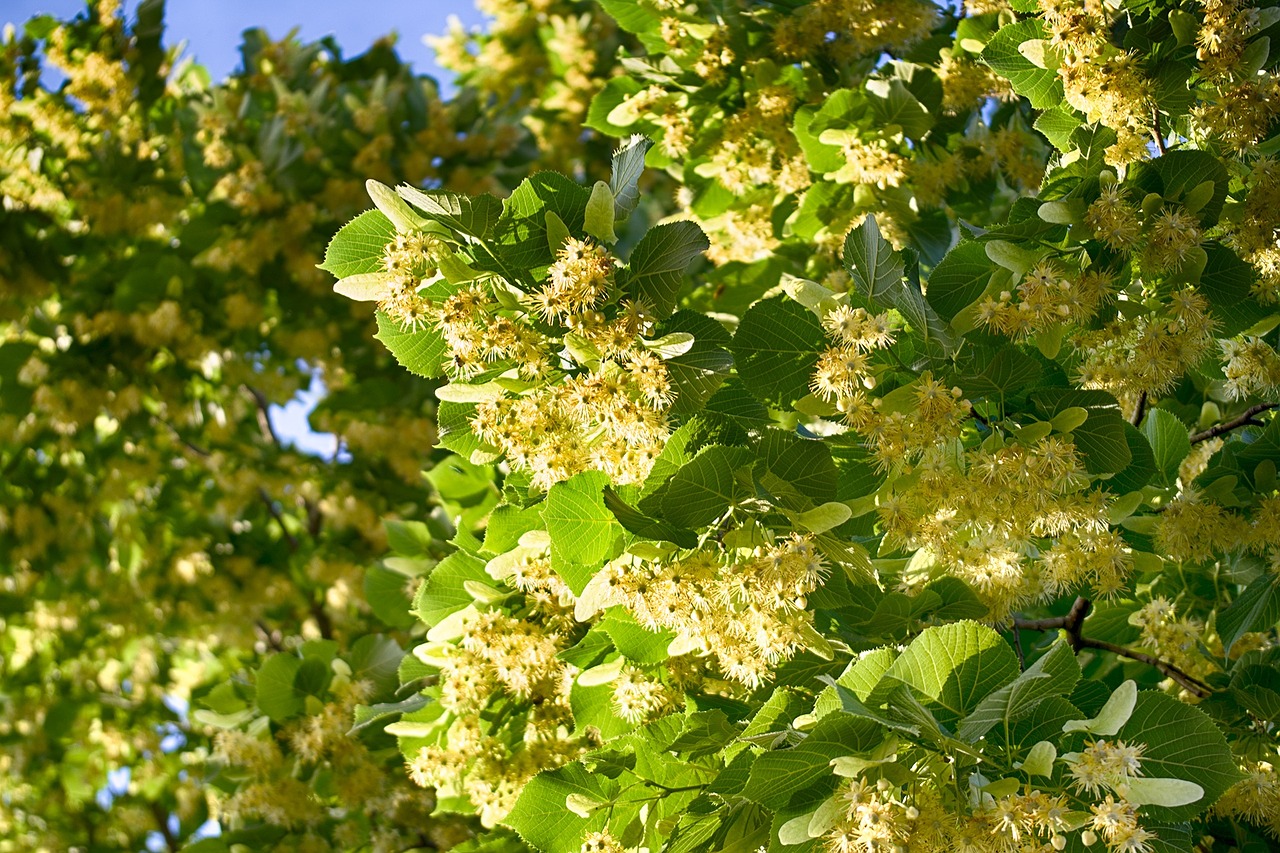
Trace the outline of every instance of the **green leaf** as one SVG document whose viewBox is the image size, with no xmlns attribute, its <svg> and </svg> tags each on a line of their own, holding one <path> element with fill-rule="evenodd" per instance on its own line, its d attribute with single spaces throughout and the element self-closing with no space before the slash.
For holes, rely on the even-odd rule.
<svg viewBox="0 0 1280 853">
<path fill-rule="evenodd" d="M 596 811 L 590 818 L 582 819 L 568 812 L 565 805 L 568 797 L 575 794 L 603 803 L 610 801 L 617 784 L 600 775 L 591 773 L 577 762 L 557 769 L 540 773 L 526 784 L 515 804 L 503 823 L 517 832 L 526 843 L 544 853 L 577 853 L 585 833 L 601 829 L 606 816 L 603 811 Z"/>
<path fill-rule="evenodd" d="M 580 593 L 614 545 L 616 521 L 604 502 L 602 491 L 610 482 L 608 475 L 597 471 L 585 471 L 551 487 L 543 507 L 542 516 L 551 540 L 551 565 L 576 593 Z"/>
<path fill-rule="evenodd" d="M 771 428 L 763 434 L 757 448 L 758 459 L 755 468 L 758 484 L 778 500 L 778 505 L 794 510 L 806 510 L 812 505 L 836 500 L 837 471 L 829 450 L 823 441 L 801 438 L 794 434 Z"/>
<path fill-rule="evenodd" d="M 986 45 L 981 55 L 982 60 L 998 74 L 1009 80 L 1015 92 L 1027 98 L 1035 109 L 1047 109 L 1058 106 L 1064 98 L 1063 88 L 1056 71 L 1038 67 L 1025 57 L 1019 50 L 1019 46 L 1029 40 L 1042 39 L 1046 36 L 1040 18 L 1031 18 L 1002 27 Z"/>
<path fill-rule="evenodd" d="M 977 708 L 982 699 L 1017 676 L 1019 672 L 1017 659 L 1013 651 L 997 632 L 976 622 L 964 621 L 948 625 L 930 628 L 921 633 L 893 663 L 885 675 L 911 686 L 945 726 L 952 727 Z"/>
<path fill-rule="evenodd" d="M 1257 275 L 1252 265 L 1242 260 L 1231 250 L 1216 241 L 1202 243 L 1207 259 L 1196 289 L 1209 303 L 1212 315 L 1219 321 L 1214 335 L 1225 338 L 1232 337 L 1249 328 L 1271 314 L 1273 310 L 1258 301 L 1252 294 Z"/>
<path fill-rule="evenodd" d="M 399 666 L 406 653 L 392 637 L 381 634 L 369 634 L 357 639 L 345 657 L 352 670 L 352 678 L 368 680 L 373 683 L 378 693 L 390 692 L 397 687 Z"/>
<path fill-rule="evenodd" d="M 676 526 L 647 516 L 626 502 L 611 488 L 606 486 L 603 492 L 604 504 L 622 526 L 630 532 L 648 539 L 673 542 L 683 548 L 696 548 L 698 543 L 698 537 L 694 531 Z"/>
<path fill-rule="evenodd" d="M 609 186 L 612 193 L 614 205 L 614 220 L 620 222 L 628 218 L 637 206 L 640 198 L 639 181 L 645 167 L 645 155 L 654 143 L 649 139 L 638 134 L 630 137 L 614 151 L 612 162 L 612 170 Z"/>
<path fill-rule="evenodd" d="M 741 793 L 743 797 L 775 810 L 787 806 L 795 795 L 802 793 L 812 796 L 825 795 L 835 788 L 836 779 L 830 768 L 831 759 L 869 751 L 883 739 L 880 727 L 873 722 L 836 711 L 822 719 L 799 745 L 788 749 L 770 751 L 757 758 L 746 786 Z"/>
<path fill-rule="evenodd" d="M 900 286 L 905 270 L 902 260 L 889 243 L 881 235 L 874 217 L 868 214 L 863 222 L 846 235 L 844 246 L 844 261 L 857 291 L 869 300 L 887 304 L 892 304 L 891 292 L 894 288 Z"/>
<path fill-rule="evenodd" d="M 710 247 L 709 241 L 699 226 L 691 221 L 679 221 L 658 225 L 648 231 L 631 253 L 626 287 L 633 298 L 646 300 L 653 308 L 657 317 L 664 318 L 671 314 L 676 304 L 676 298 L 685 280 L 685 271 L 694 260 Z"/>
<path fill-rule="evenodd" d="M 1008 725 L 1030 713 L 1040 702 L 1049 697 L 1069 695 L 1081 675 L 1074 653 L 1065 641 L 1057 641 L 1049 651 L 1011 682 L 989 694 L 959 725 L 955 735 L 963 740 L 974 743 L 998 724 Z"/>
<path fill-rule="evenodd" d="M 463 551 L 455 551 L 439 563 L 432 571 L 427 580 L 419 589 L 414 601 L 414 613 L 426 625 L 433 626 L 451 614 L 473 603 L 473 599 L 464 586 L 465 581 L 493 582 L 485 570 L 485 561 Z"/>
<path fill-rule="evenodd" d="M 293 654 L 277 653 L 268 658 L 258 670 L 256 678 L 256 701 L 259 708 L 274 722 L 282 722 L 302 712 L 305 706 L 305 693 L 295 688 L 295 681 L 304 662 Z"/>
<path fill-rule="evenodd" d="M 936 343 L 948 351 L 955 347 L 951 332 L 924 297 L 916 274 L 906 280 L 906 268 L 900 256 L 881 235 L 874 217 L 868 214 L 862 224 L 850 231 L 844 242 L 844 263 L 853 280 L 854 289 L 872 303 L 878 303 L 896 308 L 910 324 L 913 330 L 928 342 Z"/>
<path fill-rule="evenodd" d="M 1245 664 L 1242 660 L 1233 673 L 1229 688 L 1232 695 L 1240 705 L 1261 719 L 1273 723 L 1280 722 L 1280 669 L 1273 665 L 1255 664 Z"/>
<path fill-rule="evenodd" d="M 989 398 L 1002 403 L 1032 387 L 1040 380 L 1043 370 L 1039 361 L 1023 352 L 1015 345 L 1009 343 L 1001 346 L 992 354 L 990 348 L 979 345 L 967 348 L 965 352 L 972 355 L 958 382 L 971 399 Z"/>
<path fill-rule="evenodd" d="M 397 234 L 391 221 L 378 210 L 368 210 L 358 215 L 339 230 L 328 244 L 323 263 L 318 265 L 340 279 L 353 275 L 383 272 L 382 261 L 386 245 Z"/>
<path fill-rule="evenodd" d="M 638 624 L 632 615 L 622 607 L 610 608 L 600 623 L 602 630 L 609 636 L 618 652 L 631 661 L 640 664 L 656 664 L 666 660 L 669 656 L 667 649 L 675 634 L 671 632 L 653 632 Z"/>
<path fill-rule="evenodd" d="M 737 447 L 710 446 L 701 451 L 693 460 L 682 467 L 670 478 L 662 496 L 662 513 L 668 521 L 680 527 L 695 528 L 710 524 L 723 515 L 729 507 L 749 494 L 735 474 L 755 457 L 748 449 Z"/>
<path fill-rule="evenodd" d="M 738 374 L 748 391 L 767 405 L 788 408 L 809 394 L 809 382 L 817 363 L 819 353 L 828 345 L 819 321 L 811 312 L 797 303 L 781 296 L 756 302 L 743 317 L 733 340 L 732 349 Z"/>
<path fill-rule="evenodd" d="M 995 267 L 987 256 L 984 243 L 973 240 L 965 240 L 953 247 L 933 270 L 928 278 L 928 300 L 943 319 L 950 321 L 964 308 L 979 299 L 985 290 Z"/>
<path fill-rule="evenodd" d="M 729 375 L 733 365 L 733 357 L 726 348 L 731 342 L 731 337 L 721 324 L 712 318 L 695 311 L 680 310 L 658 325 L 657 332 L 662 335 L 684 332 L 694 335 L 693 347 L 684 353 L 665 360 L 665 364 L 676 396 L 671 406 L 672 414 L 684 416 L 700 411 Z"/>
<path fill-rule="evenodd" d="M 431 552 L 432 536 L 426 524 L 419 521 L 391 519 L 384 519 L 383 525 L 387 535 L 387 543 L 390 550 L 399 556 L 410 557 L 428 556 Z"/>
<path fill-rule="evenodd" d="M 488 236 L 502 213 L 502 202 L 487 193 L 473 197 L 441 190 L 420 190 L 408 185 L 400 185 L 396 190 L 401 197 L 429 219 L 438 222 L 456 234 L 482 239 Z"/>
<path fill-rule="evenodd" d="M 1129 181 L 1144 193 L 1158 193 L 1168 202 L 1180 201 L 1204 181 L 1212 181 L 1214 185 L 1213 195 L 1198 211 L 1202 228 L 1216 224 L 1223 209 L 1229 186 L 1229 173 L 1220 158 L 1206 151 L 1189 149 L 1176 149 L 1152 160 L 1136 163 Z"/>
<path fill-rule="evenodd" d="M 896 125 L 902 128 L 904 135 L 913 140 L 921 140 L 934 126 L 934 118 L 929 112 L 911 92 L 900 78 L 887 80 L 871 80 L 865 86 L 870 95 L 869 102 L 878 126 Z"/>
<path fill-rule="evenodd" d="M 447 344 L 435 328 L 431 326 L 415 331 L 403 327 L 383 311 L 377 311 L 378 333 L 374 336 L 383 343 L 399 364 L 414 374 L 429 378 L 442 376 L 444 359 L 447 351 Z"/>
<path fill-rule="evenodd" d="M 1160 484 L 1171 487 L 1176 481 L 1180 465 L 1191 451 L 1188 431 L 1186 427 L 1177 417 L 1167 410 L 1157 408 L 1149 411 L 1144 418 L 1141 428 L 1153 451 L 1156 470 Z"/>
<path fill-rule="evenodd" d="M 644 5 L 636 3 L 632 0 L 599 0 L 601 6 L 617 23 L 620 28 L 627 32 L 640 35 L 656 30 L 661 23 L 661 19 Z"/>
<path fill-rule="evenodd" d="M 1040 115 L 1032 125 L 1041 133 L 1060 151 L 1065 153 L 1072 150 L 1071 137 L 1074 132 L 1082 123 L 1082 118 L 1078 116 L 1072 108 L 1064 104 L 1044 111 Z"/>
<path fill-rule="evenodd" d="M 1100 391 L 1061 389 L 1049 389 L 1032 394 L 1036 404 L 1049 419 L 1068 408 L 1081 407 L 1088 411 L 1088 419 L 1072 432 L 1071 436 L 1088 473 L 1096 475 L 1123 471 L 1133 459 L 1125 431 L 1126 422 L 1119 412 L 1118 404 L 1110 394 Z"/>
<path fill-rule="evenodd" d="M 602 242 L 613 244 L 617 239 L 614 228 L 614 200 L 608 184 L 599 180 L 593 187 L 584 215 L 584 231 Z"/>
<path fill-rule="evenodd" d="M 524 180 L 502 204 L 501 216 L 493 228 L 493 240 L 499 245 L 500 271 L 514 270 L 511 275 L 520 275 L 549 265 L 553 259 L 549 246 L 546 219 L 547 212 L 555 213 L 571 234 L 582 233 L 586 208 L 591 194 L 587 189 L 557 172 L 542 171 Z"/>
<path fill-rule="evenodd" d="M 402 573 L 374 565 L 366 571 L 363 585 L 365 598 L 376 617 L 391 627 L 403 630 L 411 628 L 415 620 L 410 611 L 412 601 L 406 589 L 409 579 Z"/>
<path fill-rule="evenodd" d="M 1141 757 L 1142 776 L 1150 778 L 1174 778 L 1194 783 L 1204 788 L 1204 797 L 1195 803 L 1177 807 L 1147 806 L 1142 811 L 1155 820 L 1173 822 L 1194 818 L 1210 806 L 1230 787 L 1242 777 L 1231 751 L 1222 733 L 1204 712 L 1169 695 L 1151 691 L 1139 692 L 1133 713 L 1117 735 L 1128 744 L 1141 743 L 1147 746 Z"/>
<path fill-rule="evenodd" d="M 1268 630 L 1280 623 L 1280 575 L 1273 572 L 1265 572 L 1257 578 L 1227 607 L 1218 613 L 1217 628 L 1228 654 L 1245 633 Z"/>
</svg>

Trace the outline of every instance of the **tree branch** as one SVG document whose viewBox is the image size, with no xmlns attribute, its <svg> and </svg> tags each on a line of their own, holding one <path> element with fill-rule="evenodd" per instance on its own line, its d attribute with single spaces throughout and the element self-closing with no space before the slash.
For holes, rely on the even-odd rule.
<svg viewBox="0 0 1280 853">
<path fill-rule="evenodd" d="M 1159 110 L 1158 107 L 1153 107 L 1153 136 L 1158 149 L 1162 155 L 1167 153 L 1167 149 L 1162 128 Z"/>
<path fill-rule="evenodd" d="M 1136 428 L 1140 425 L 1146 413 L 1147 406 L 1149 401 L 1148 392 L 1144 390 L 1140 394 L 1136 406 L 1134 415 L 1131 422 Z"/>
<path fill-rule="evenodd" d="M 276 503 L 269 495 L 264 488 L 258 487 L 258 495 L 267 507 L 269 512 L 279 526 L 284 537 L 289 545 L 291 551 L 296 551 L 299 546 L 298 540 L 289 530 L 285 522 L 283 515 Z"/>
<path fill-rule="evenodd" d="M 243 388 L 253 399 L 257 407 L 257 418 L 260 430 L 265 438 L 274 445 L 281 445 L 270 419 L 269 410 L 270 403 L 262 392 L 244 383 Z"/>
<path fill-rule="evenodd" d="M 1245 425 L 1263 426 L 1262 422 L 1256 420 L 1254 416 L 1272 409 L 1280 408 L 1280 403 L 1261 403 L 1251 407 L 1234 419 L 1216 425 L 1204 431 L 1190 435 L 1191 444 L 1199 443 L 1219 436 Z"/>
<path fill-rule="evenodd" d="M 174 853 L 180 849 L 181 845 L 179 841 L 172 832 L 168 824 L 168 816 L 164 810 L 158 802 L 152 801 L 149 805 L 151 813 L 157 824 L 162 837 L 168 850 Z"/>
<path fill-rule="evenodd" d="M 1112 643 L 1083 636 L 1083 622 L 1092 608 L 1092 603 L 1082 596 L 1076 599 L 1068 613 L 1064 616 L 1030 620 L 1015 617 L 1012 624 L 1015 630 L 1033 630 L 1040 631 L 1061 630 L 1065 631 L 1073 650 L 1078 652 L 1082 649 L 1096 649 L 1110 652 L 1151 666 L 1167 677 L 1171 678 L 1185 689 L 1201 698 L 1211 695 L 1214 691 L 1210 686 L 1188 674 L 1172 664 L 1143 652 L 1126 648 Z"/>
</svg>

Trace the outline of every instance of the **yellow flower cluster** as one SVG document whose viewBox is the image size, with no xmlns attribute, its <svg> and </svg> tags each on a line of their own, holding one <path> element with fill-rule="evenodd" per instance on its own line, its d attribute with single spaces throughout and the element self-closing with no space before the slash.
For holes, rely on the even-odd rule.
<svg viewBox="0 0 1280 853">
<path fill-rule="evenodd" d="M 813 632 L 811 614 L 804 610 L 805 597 L 818 586 L 826 570 L 810 538 L 796 534 L 759 549 L 745 559 L 705 550 L 676 560 L 652 562 L 629 556 L 612 562 L 589 583 L 582 596 L 600 608 L 622 605 L 649 631 L 674 631 L 676 647 L 713 656 L 724 678 L 753 688 L 768 680 L 772 670 L 795 654 L 805 643 L 805 634 Z"/>
<path fill-rule="evenodd" d="M 875 186 L 882 190 L 900 185 L 906 180 L 907 158 L 891 150 L 887 141 L 882 139 L 864 141 L 855 130 L 832 130 L 822 132 L 821 142 L 839 145 L 845 158 L 845 164 L 835 171 L 824 174 L 823 178 L 840 183 L 849 183 Z"/>
<path fill-rule="evenodd" d="M 1047 0 L 1042 5 L 1045 26 L 1052 46 L 1062 57 L 1057 72 L 1063 84 L 1066 102 L 1086 115 L 1088 121 L 1101 123 L 1117 132 L 1118 141 L 1107 149 L 1106 160 L 1117 167 L 1146 158 L 1154 98 L 1152 81 L 1141 66 L 1135 53 L 1122 51 L 1110 44 L 1111 15 L 1108 7 L 1095 0 Z"/>
<path fill-rule="evenodd" d="M 1173 292 L 1150 313 L 1132 317 L 1119 316 L 1100 330 L 1081 332 L 1074 337 L 1074 342 L 1083 357 L 1078 376 L 1083 388 L 1109 390 L 1124 402 L 1133 402 L 1143 391 L 1159 395 L 1172 388 L 1188 369 L 1198 363 L 1212 347 L 1215 322 L 1208 310 L 1208 302 L 1193 288 L 1185 288 Z"/>
<path fill-rule="evenodd" d="M 1226 791 L 1214 806 L 1213 812 L 1226 818 L 1241 818 L 1262 826 L 1276 839 L 1280 841 L 1280 755 L 1273 746 L 1267 753 L 1265 758 L 1247 762 L 1242 769 L 1246 777 Z"/>
<path fill-rule="evenodd" d="M 1139 244 L 1141 233 L 1141 223 L 1138 209 L 1125 198 L 1122 186 L 1113 183 L 1103 187 L 1098 199 L 1091 203 L 1084 218 L 1084 223 L 1092 232 L 1094 237 L 1106 243 L 1110 248 L 1120 251 L 1129 251 Z"/>
<path fill-rule="evenodd" d="M 918 817 L 918 812 L 898 798 L 899 790 L 884 778 L 872 786 L 860 778 L 853 778 L 837 792 L 837 802 L 844 807 L 841 817 L 825 836 L 825 849 L 831 853 L 872 853 L 904 845 L 911 833 L 913 811 Z"/>
<path fill-rule="evenodd" d="M 1072 275 L 1065 274 L 1053 260 L 1043 260 L 1028 272 L 1017 288 L 1016 299 L 1011 291 L 1002 291 L 997 299 L 988 296 L 978 307 L 978 318 L 996 332 L 1016 338 L 1024 338 L 1038 332 L 1066 323 L 1084 323 L 1096 314 L 1101 304 L 1113 295 L 1113 277 L 1109 272 L 1091 269 Z"/>
<path fill-rule="evenodd" d="M 1115 790 L 1123 788 L 1126 782 L 1141 775 L 1141 757 L 1146 748 L 1144 744 L 1127 744 L 1123 741 L 1100 739 L 1087 746 L 1081 753 L 1068 754 L 1063 758 L 1068 762 L 1072 784 L 1079 790 L 1094 796 L 1105 790 Z"/>
<path fill-rule="evenodd" d="M 1106 501 L 1098 492 L 1086 491 L 1087 479 L 1072 444 L 1060 437 L 1051 435 L 1028 446 L 1020 444 L 976 448 L 958 457 L 956 449 L 942 446 L 929 450 L 893 495 L 881 499 L 878 511 L 888 545 L 909 550 L 927 549 L 939 568 L 968 582 L 989 608 L 988 619 L 999 624 L 1017 609 L 1087 583 L 1103 594 L 1121 588 L 1131 569 L 1131 555 L 1121 538 L 1108 529 Z M 1039 540 L 1055 539 L 1048 546 Z"/>
<path fill-rule="evenodd" d="M 527 781 L 542 770 L 557 767 L 574 760 L 595 741 L 593 730 L 570 735 L 573 719 L 568 696 L 577 670 L 555 657 L 567 645 L 564 636 L 534 621 L 516 618 L 497 611 L 480 612 L 464 610 L 457 644 L 436 652 L 439 667 L 440 705 L 446 712 L 444 746 L 424 746 L 408 763 L 409 777 L 418 785 L 435 788 L 440 796 L 466 796 L 476 808 L 484 825 L 492 826 L 507 814 Z M 526 706 L 521 736 L 513 746 L 494 727 L 499 725 L 484 715 L 494 697 L 504 695 Z"/>
<path fill-rule="evenodd" d="M 773 50 L 783 58 L 793 60 L 828 55 L 839 64 L 848 63 L 857 58 L 885 51 L 896 54 L 930 34 L 940 12 L 937 7 L 923 0 L 815 0 L 779 18 L 773 34 Z"/>
<path fill-rule="evenodd" d="M 422 285 L 437 275 L 436 254 L 444 248 L 438 238 L 419 232 L 397 234 L 385 247 L 381 260 L 382 269 L 388 275 L 388 282 L 378 301 L 378 307 L 403 326 L 415 329 L 425 324 L 429 316 L 429 305 L 418 293 Z"/>
<path fill-rule="evenodd" d="M 1237 340 L 1223 340 L 1219 342 L 1225 360 L 1224 373 L 1227 379 L 1226 388 L 1229 395 L 1235 398 L 1244 398 L 1254 394 L 1273 394 L 1280 390 L 1280 353 L 1260 338 L 1252 336 L 1244 336 Z"/>
<path fill-rule="evenodd" d="M 805 189 L 810 183 L 809 168 L 791 129 L 792 119 L 796 106 L 795 92 L 788 86 L 766 86 L 748 96 L 747 107 L 727 118 L 709 162 L 697 167 L 698 174 L 705 177 L 714 177 L 731 192 L 742 195 L 762 185 L 768 185 L 781 194 L 789 194 Z"/>
<path fill-rule="evenodd" d="M 1280 163 L 1269 157 L 1253 160 L 1252 168 L 1245 181 L 1248 193 L 1237 220 L 1227 224 L 1227 238 L 1232 248 L 1253 265 L 1259 277 L 1253 288 L 1255 295 L 1263 301 L 1272 304 L 1280 302 L 1280 225 L 1274 213 L 1280 209 Z"/>
<path fill-rule="evenodd" d="M 1206 636 L 1204 624 L 1197 619 L 1177 616 L 1175 605 L 1163 596 L 1156 596 L 1130 617 L 1130 622 L 1141 629 L 1141 644 L 1150 649 L 1159 657 L 1188 674 L 1203 679 L 1215 670 L 1212 662 L 1199 651 L 1201 646 L 1212 647 L 1218 645 L 1216 638 Z"/>
<path fill-rule="evenodd" d="M 643 303 L 625 302 L 612 320 L 602 312 L 612 295 L 613 261 L 602 247 L 570 238 L 559 253 L 545 284 L 528 297 L 529 309 L 546 322 L 567 327 L 572 357 L 595 365 L 586 372 L 532 390 L 524 395 L 480 403 L 471 424 L 477 435 L 506 454 L 515 468 L 532 471 L 535 485 L 544 488 L 586 470 L 603 470 L 617 483 L 643 482 L 670 433 L 666 413 L 675 396 L 671 379 L 663 360 L 639 345 L 643 335 L 652 329 L 651 313 Z M 546 338 L 534 328 L 491 313 L 493 306 L 483 288 L 475 287 L 448 298 L 440 312 L 440 324 L 451 350 L 452 370 L 459 375 L 475 375 L 487 361 L 513 357 L 521 373 L 531 379 L 547 378 L 553 368 Z M 573 340 L 591 351 L 584 355 L 575 354 Z"/>
</svg>

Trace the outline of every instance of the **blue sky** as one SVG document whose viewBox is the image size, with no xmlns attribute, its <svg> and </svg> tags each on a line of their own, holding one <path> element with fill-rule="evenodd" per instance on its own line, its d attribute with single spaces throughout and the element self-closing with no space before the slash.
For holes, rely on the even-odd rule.
<svg viewBox="0 0 1280 853">
<path fill-rule="evenodd" d="M 423 44 L 422 35 L 444 33 L 448 16 L 456 13 L 468 26 L 481 23 L 484 18 L 473 7 L 471 0 L 168 0 L 166 14 L 166 44 L 187 41 L 187 52 L 209 68 L 216 80 L 229 73 L 239 63 L 240 32 L 254 26 L 265 28 L 273 37 L 280 37 L 296 26 L 301 26 L 301 37 L 308 41 L 333 33 L 347 56 L 358 55 L 375 39 L 394 30 L 399 33 L 398 51 L 420 72 L 440 77 L 441 71 L 432 61 L 430 49 Z M 48 13 L 70 18 L 85 8 L 85 0 L 0 0 L 0 24 L 8 22 L 19 24 L 35 14 Z M 139 0 L 125 0 L 126 11 L 131 14 Z"/>
</svg>

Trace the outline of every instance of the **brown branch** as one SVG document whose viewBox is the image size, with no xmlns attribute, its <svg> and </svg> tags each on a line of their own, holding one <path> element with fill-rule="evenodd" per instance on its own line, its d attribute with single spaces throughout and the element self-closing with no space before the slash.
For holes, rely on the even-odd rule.
<svg viewBox="0 0 1280 853">
<path fill-rule="evenodd" d="M 1202 432 L 1192 434 L 1189 439 L 1192 444 L 1199 443 L 1219 436 L 1245 425 L 1263 426 L 1262 422 L 1256 420 L 1254 416 L 1272 409 L 1280 408 L 1280 403 L 1263 403 L 1252 406 L 1240 415 L 1233 419 L 1216 425 Z"/>
<path fill-rule="evenodd" d="M 159 831 L 164 840 L 167 849 L 175 853 L 180 849 L 181 845 L 179 841 L 175 836 L 168 825 L 168 816 L 164 810 L 158 802 L 152 801 L 149 805 L 151 813 L 159 827 Z"/>
<path fill-rule="evenodd" d="M 262 620 L 256 620 L 255 626 L 267 647 L 274 651 L 281 651 L 283 648 L 281 635 L 277 632 L 270 630 Z"/>
<path fill-rule="evenodd" d="M 317 626 L 322 638 L 327 639 L 332 638 L 333 632 L 332 623 L 326 611 L 322 602 L 313 602 L 310 609 L 312 617 L 316 620 Z"/>
<path fill-rule="evenodd" d="M 1136 406 L 1134 415 L 1131 422 L 1136 428 L 1140 425 L 1146 413 L 1147 407 L 1149 401 L 1148 392 L 1144 390 L 1140 394 Z"/>
<path fill-rule="evenodd" d="M 1152 666 L 1164 675 L 1174 680 L 1185 689 L 1202 698 L 1212 695 L 1213 690 L 1210 686 L 1188 674 L 1174 665 L 1151 655 L 1083 635 L 1083 624 L 1093 604 L 1082 596 L 1076 599 L 1068 613 L 1064 616 L 1030 620 L 1015 618 L 1012 623 L 1015 630 L 1023 629 L 1040 631 L 1065 630 L 1073 651 L 1078 652 L 1083 649 L 1094 649 L 1106 651 Z"/>
<path fill-rule="evenodd" d="M 1162 129 L 1160 115 L 1158 107 L 1153 107 L 1153 136 L 1158 149 L 1162 155 L 1167 153 L 1167 149 Z"/>
<path fill-rule="evenodd" d="M 1201 698 L 1209 697 L 1214 692 L 1212 687 L 1188 674 L 1172 664 L 1148 654 L 1104 641 L 1082 637 L 1081 642 L 1082 647 L 1102 650 L 1149 665 L 1175 681 L 1185 689 Z"/>
<path fill-rule="evenodd" d="M 297 538 L 289 531 L 282 513 L 276 503 L 269 495 L 264 488 L 258 487 L 258 495 L 267 507 L 269 512 L 278 524 L 282 533 L 289 545 L 291 551 L 296 551 L 299 546 Z"/>
<path fill-rule="evenodd" d="M 257 416 L 258 424 L 264 438 L 273 444 L 281 445 L 270 419 L 269 410 L 270 403 L 262 392 L 244 383 L 241 387 L 252 397 L 257 407 Z"/>
</svg>

